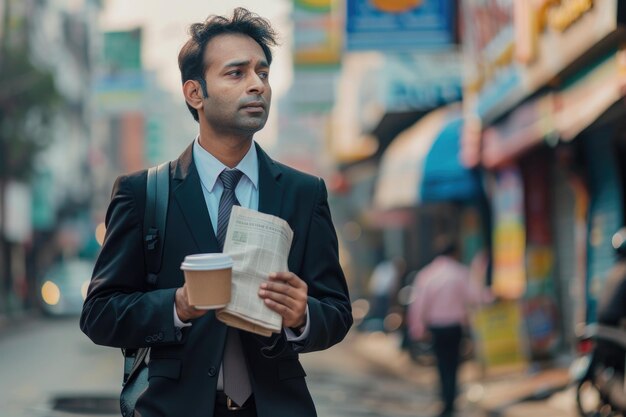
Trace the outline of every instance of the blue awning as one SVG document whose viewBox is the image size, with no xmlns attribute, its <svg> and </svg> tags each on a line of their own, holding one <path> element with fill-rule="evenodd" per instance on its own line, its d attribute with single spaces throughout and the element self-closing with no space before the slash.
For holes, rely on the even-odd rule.
<svg viewBox="0 0 626 417">
<path fill-rule="evenodd" d="M 470 200 L 480 192 L 480 181 L 477 173 L 463 166 L 460 159 L 460 144 L 463 121 L 460 105 L 454 104 L 436 110 L 426 115 L 415 124 L 402 132 L 392 142 L 383 155 L 374 196 L 374 208 L 384 210 L 400 208 L 413 207 L 425 202 Z"/>
<path fill-rule="evenodd" d="M 432 145 L 429 152 L 424 161 L 423 176 L 421 187 L 421 200 L 425 202 L 442 201 L 469 200 L 478 195 L 480 191 L 480 179 L 476 170 L 471 170 L 462 165 L 460 158 L 460 152 L 463 120 L 460 116 L 450 120 L 445 124 Z"/>
</svg>

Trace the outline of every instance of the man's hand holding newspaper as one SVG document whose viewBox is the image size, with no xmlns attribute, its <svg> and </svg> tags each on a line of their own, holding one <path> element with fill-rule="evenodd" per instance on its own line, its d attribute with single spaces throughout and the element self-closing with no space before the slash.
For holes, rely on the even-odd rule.
<svg viewBox="0 0 626 417">
<path fill-rule="evenodd" d="M 279 333 L 283 325 L 290 327 L 299 327 L 305 323 L 307 292 L 307 284 L 294 274 L 288 271 L 287 261 L 293 237 L 293 232 L 285 221 L 277 217 L 234 205 L 231 213 L 223 252 L 230 254 L 234 261 L 231 300 L 227 306 L 217 312 L 218 319 L 231 326 L 269 337 L 273 333 Z"/>
</svg>

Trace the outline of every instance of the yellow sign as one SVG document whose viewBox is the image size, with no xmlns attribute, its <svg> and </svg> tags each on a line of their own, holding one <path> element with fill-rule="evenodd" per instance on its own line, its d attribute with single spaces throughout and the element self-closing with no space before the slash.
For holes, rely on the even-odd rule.
<svg viewBox="0 0 626 417">
<path fill-rule="evenodd" d="M 525 243 L 525 235 L 524 224 L 520 221 L 505 220 L 497 223 L 494 233 L 494 263 L 493 282 L 492 289 L 495 294 L 505 299 L 518 299 L 523 296 L 526 289 L 526 272 L 524 267 Z"/>
<path fill-rule="evenodd" d="M 548 10 L 548 22 L 549 26 L 558 31 L 562 32 L 569 27 L 593 7 L 593 0 L 566 0 L 560 2 L 559 6 L 554 6 Z"/>
<path fill-rule="evenodd" d="M 381 11 L 391 13 L 399 13 L 406 12 L 412 10 L 421 6 L 424 0 L 371 0 L 374 6 Z"/>
<path fill-rule="evenodd" d="M 533 3 L 526 0 L 516 0 L 514 17 L 515 41 L 516 57 L 518 62 L 529 65 L 537 58 L 538 49 L 542 34 L 548 26 L 558 32 L 563 32 L 593 8 L 593 0 L 540 0 Z"/>
<path fill-rule="evenodd" d="M 519 303 L 510 301 L 481 307 L 473 316 L 473 328 L 478 357 L 487 372 L 497 370 L 497 368 L 524 368 L 527 364 L 527 356 L 524 348 L 525 344 L 522 335 L 522 315 Z"/>
</svg>

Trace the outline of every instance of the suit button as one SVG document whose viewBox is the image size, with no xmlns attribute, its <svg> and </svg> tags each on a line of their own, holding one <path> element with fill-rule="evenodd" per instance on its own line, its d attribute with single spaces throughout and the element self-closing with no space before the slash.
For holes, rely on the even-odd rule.
<svg viewBox="0 0 626 417">
<path fill-rule="evenodd" d="M 151 336 L 147 336 L 145 339 L 145 340 L 147 343 L 151 343 L 153 342 L 153 338 Z"/>
<path fill-rule="evenodd" d="M 208 371 L 208 375 L 212 377 L 214 377 L 216 375 L 217 371 L 215 367 L 210 367 Z"/>
</svg>

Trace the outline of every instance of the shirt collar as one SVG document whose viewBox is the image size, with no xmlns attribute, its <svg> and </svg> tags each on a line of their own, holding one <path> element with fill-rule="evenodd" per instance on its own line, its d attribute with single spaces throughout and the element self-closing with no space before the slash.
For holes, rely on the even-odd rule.
<svg viewBox="0 0 626 417">
<path fill-rule="evenodd" d="M 213 192 L 219 174 L 227 167 L 199 144 L 199 137 L 197 137 L 193 146 L 193 155 L 197 170 L 202 184 L 206 187 L 209 192 Z M 248 152 L 235 168 L 241 171 L 251 182 L 256 190 L 258 187 L 258 160 L 255 142 L 253 141 Z"/>
</svg>

